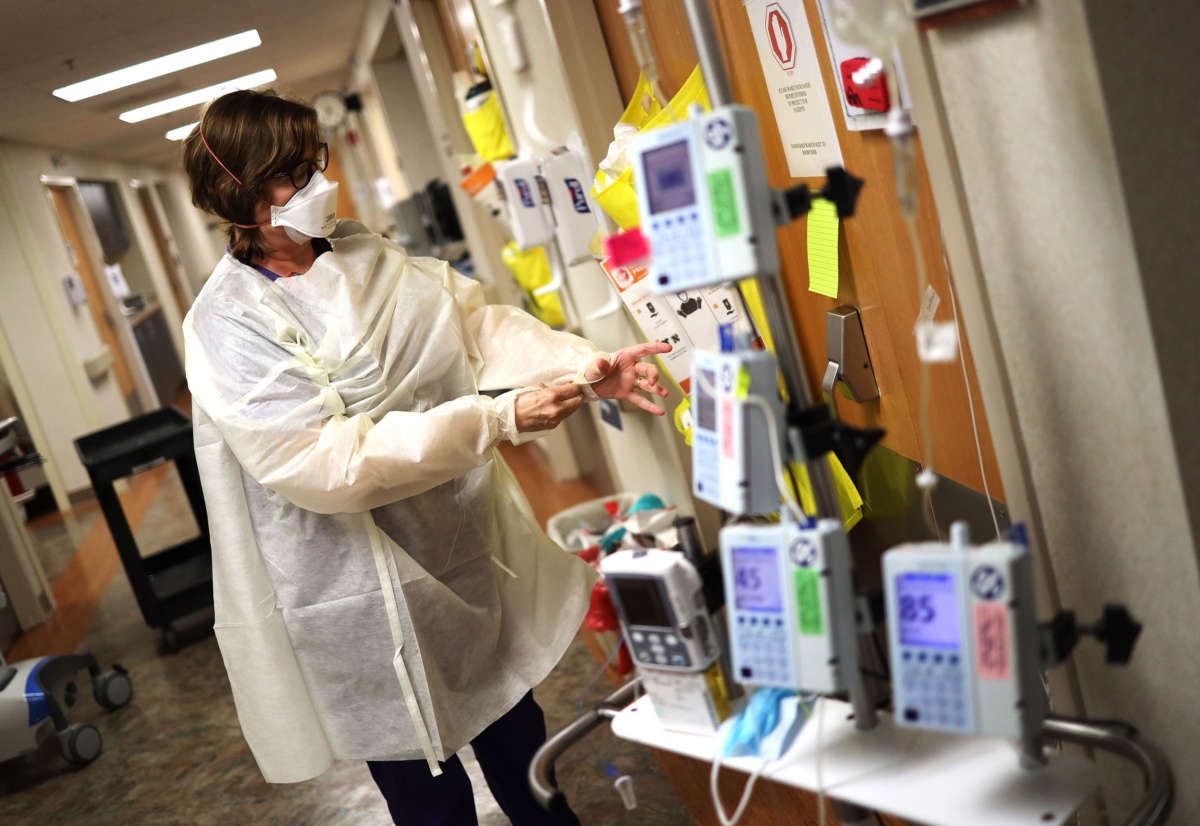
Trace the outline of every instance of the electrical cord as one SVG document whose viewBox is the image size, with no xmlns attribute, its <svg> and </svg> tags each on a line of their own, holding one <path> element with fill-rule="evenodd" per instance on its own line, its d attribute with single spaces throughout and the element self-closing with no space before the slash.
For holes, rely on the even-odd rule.
<svg viewBox="0 0 1200 826">
<path fill-rule="evenodd" d="M 614 659 L 618 654 L 624 642 L 624 638 L 622 634 L 613 649 L 610 653 L 605 661 L 595 673 L 581 692 L 577 702 L 577 710 L 578 716 L 582 716 L 585 697 L 599 678 L 607 669 L 612 663 Z"/>
<path fill-rule="evenodd" d="M 814 705 L 814 712 L 817 716 L 817 724 L 815 750 L 815 764 L 819 814 L 819 826 L 826 826 L 826 807 L 825 790 L 823 776 L 822 754 L 823 740 L 823 723 L 824 713 L 820 702 L 822 698 L 818 697 Z"/>
<path fill-rule="evenodd" d="M 965 355 L 962 348 L 962 331 L 957 308 L 956 292 L 951 275 L 944 240 L 942 238 L 941 243 L 942 257 L 958 340 L 959 359 L 966 391 L 976 451 L 979 463 L 983 487 L 998 540 L 1002 537 L 994 503 L 990 494 L 988 479 L 981 447 L 973 397 L 965 363 Z"/>
</svg>

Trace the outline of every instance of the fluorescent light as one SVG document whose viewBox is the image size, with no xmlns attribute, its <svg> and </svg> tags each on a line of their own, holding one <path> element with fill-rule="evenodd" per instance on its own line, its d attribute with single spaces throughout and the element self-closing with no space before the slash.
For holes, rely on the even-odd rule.
<svg viewBox="0 0 1200 826">
<path fill-rule="evenodd" d="M 277 76 L 273 68 L 237 78 L 130 110 L 119 115 L 120 120 L 130 123 L 135 123 L 192 106 L 202 104 L 224 93 L 261 86 L 276 80 Z"/>
<path fill-rule="evenodd" d="M 169 140 L 176 141 L 183 140 L 189 135 L 191 131 L 198 123 L 198 121 L 172 129 L 165 133 L 165 137 Z"/>
<path fill-rule="evenodd" d="M 52 94 L 69 102 L 74 102 L 188 68 L 261 45 L 261 39 L 257 30 L 254 29 L 179 51 L 98 76 L 54 90 Z"/>
</svg>

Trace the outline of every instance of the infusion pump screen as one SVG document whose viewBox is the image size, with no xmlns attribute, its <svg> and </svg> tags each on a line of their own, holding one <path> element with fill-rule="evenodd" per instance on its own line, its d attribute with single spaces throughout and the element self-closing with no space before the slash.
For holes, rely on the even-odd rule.
<svg viewBox="0 0 1200 826">
<path fill-rule="evenodd" d="M 655 579 L 635 578 L 609 575 L 605 579 L 606 584 L 615 594 L 626 615 L 626 620 L 630 626 L 673 627 L 661 588 Z"/>
<path fill-rule="evenodd" d="M 901 644 L 948 649 L 957 649 L 961 646 L 958 610 L 958 592 L 954 575 L 931 573 L 905 573 L 896 577 L 896 592 L 899 608 L 899 628 Z"/>
<path fill-rule="evenodd" d="M 732 552 L 733 576 L 735 591 L 735 605 L 738 610 L 763 611 L 777 613 L 782 611 L 782 603 L 776 549 L 771 547 L 735 547 Z"/>
<path fill-rule="evenodd" d="M 704 389 L 706 383 L 710 388 L 716 384 L 716 372 L 712 370 L 701 370 L 700 374 L 703 380 L 695 383 L 697 394 L 697 425 L 701 430 L 716 431 L 717 426 L 716 419 L 716 399 Z"/>
<path fill-rule="evenodd" d="M 695 196 L 688 142 L 683 140 L 643 153 L 643 168 L 647 189 L 648 204 L 651 214 L 658 214 L 695 204 Z"/>
</svg>

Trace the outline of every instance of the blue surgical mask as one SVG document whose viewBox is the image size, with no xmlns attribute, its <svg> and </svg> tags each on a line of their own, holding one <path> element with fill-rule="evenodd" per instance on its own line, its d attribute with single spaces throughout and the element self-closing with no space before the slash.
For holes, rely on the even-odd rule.
<svg viewBox="0 0 1200 826">
<path fill-rule="evenodd" d="M 739 715 L 722 725 L 725 735 L 722 747 L 722 756 L 760 756 L 769 760 L 777 760 L 788 750 L 808 717 L 808 713 L 795 690 L 763 687 L 756 690 L 747 705 Z"/>
</svg>

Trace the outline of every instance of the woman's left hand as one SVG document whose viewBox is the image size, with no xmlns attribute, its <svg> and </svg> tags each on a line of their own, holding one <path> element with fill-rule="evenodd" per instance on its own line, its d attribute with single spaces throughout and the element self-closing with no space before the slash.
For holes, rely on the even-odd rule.
<svg viewBox="0 0 1200 826">
<path fill-rule="evenodd" d="M 584 373 L 595 393 L 602 398 L 610 398 L 628 401 L 655 415 L 663 416 L 666 411 L 636 391 L 640 391 L 665 398 L 668 394 L 668 390 L 658 383 L 660 371 L 657 365 L 640 362 L 641 357 L 670 352 L 671 345 L 656 341 L 624 348 L 613 353 L 611 358 L 600 358 Z"/>
</svg>

